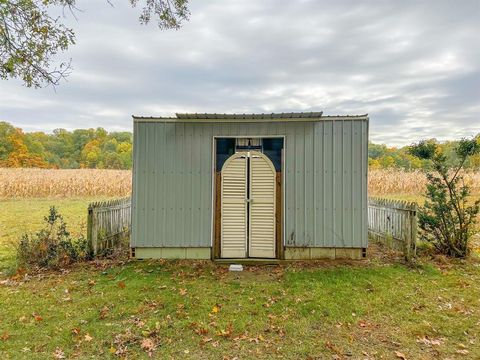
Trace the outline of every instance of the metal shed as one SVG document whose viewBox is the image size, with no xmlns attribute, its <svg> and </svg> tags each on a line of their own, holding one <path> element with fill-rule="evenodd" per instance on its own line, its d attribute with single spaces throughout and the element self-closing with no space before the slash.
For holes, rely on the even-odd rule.
<svg viewBox="0 0 480 360">
<path fill-rule="evenodd" d="M 178 114 L 174 117 L 134 117 L 134 148 L 131 249 L 136 258 L 193 258 L 197 259 L 266 258 L 289 259 L 342 258 L 362 258 L 368 245 L 367 223 L 368 115 L 325 116 L 320 112 L 279 114 Z"/>
</svg>

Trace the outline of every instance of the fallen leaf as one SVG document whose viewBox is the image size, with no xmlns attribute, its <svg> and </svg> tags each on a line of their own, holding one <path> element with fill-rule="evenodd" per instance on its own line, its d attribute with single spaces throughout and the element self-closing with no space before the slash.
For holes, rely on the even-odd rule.
<svg viewBox="0 0 480 360">
<path fill-rule="evenodd" d="M 80 333 L 80 328 L 76 327 L 77 328 L 73 328 L 71 331 L 73 335 L 77 335 L 77 337 Z"/>
<path fill-rule="evenodd" d="M 202 343 L 207 343 L 213 341 L 213 340 L 212 338 L 204 337 L 202 339 Z"/>
<path fill-rule="evenodd" d="M 93 340 L 93 338 L 94 337 L 90 336 L 91 335 L 87 333 L 86 335 L 85 333 L 84 340 L 88 342 L 89 342 Z"/>
<path fill-rule="evenodd" d="M 405 355 L 402 353 L 398 351 L 395 351 L 395 353 L 396 357 L 400 359 L 405 360 L 407 359 Z"/>
<path fill-rule="evenodd" d="M 95 280 L 91 279 L 88 281 L 88 285 L 90 286 L 94 286 L 96 284 Z"/>
<path fill-rule="evenodd" d="M 469 353 L 469 351 L 465 349 L 460 349 L 455 351 L 457 352 L 455 353 L 463 355 L 468 355 Z"/>
<path fill-rule="evenodd" d="M 8 340 L 10 337 L 10 335 L 6 332 L 4 332 L 3 335 L 0 336 L 0 340 L 1 339 L 4 341 Z"/>
<path fill-rule="evenodd" d="M 34 313 L 31 315 L 34 317 L 35 321 L 42 321 L 43 319 L 43 317 L 38 314 Z"/>
<path fill-rule="evenodd" d="M 122 289 L 126 288 L 125 287 L 125 282 L 124 281 L 120 281 L 119 283 L 118 281 L 118 287 Z"/>
<path fill-rule="evenodd" d="M 186 288 L 183 288 L 179 289 L 179 292 L 181 296 L 185 296 L 187 294 L 187 290 Z"/>
<path fill-rule="evenodd" d="M 107 316 L 109 312 L 109 308 L 106 306 L 104 306 L 100 311 L 99 318 L 101 319 L 105 319 Z"/>
<path fill-rule="evenodd" d="M 65 355 L 62 349 L 61 349 L 57 347 L 53 354 L 53 357 L 56 359 L 65 359 Z"/>
<path fill-rule="evenodd" d="M 153 351 L 155 349 L 155 345 L 154 341 L 150 338 L 143 338 L 141 342 L 141 348 L 146 351 L 149 352 Z"/>
</svg>

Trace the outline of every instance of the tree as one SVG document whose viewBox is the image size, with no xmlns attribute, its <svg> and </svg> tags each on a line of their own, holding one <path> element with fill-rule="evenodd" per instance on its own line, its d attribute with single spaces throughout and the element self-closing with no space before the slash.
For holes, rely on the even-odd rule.
<svg viewBox="0 0 480 360">
<path fill-rule="evenodd" d="M 11 152 L 13 151 L 13 147 L 10 141 L 8 140 L 12 134 L 14 134 L 16 130 L 12 125 L 6 122 L 0 122 L 0 162 L 6 160 Z"/>
<path fill-rule="evenodd" d="M 58 85 L 71 71 L 70 60 L 57 62 L 56 56 L 59 52 L 63 52 L 76 42 L 73 30 L 62 24 L 60 17 L 52 17 L 49 12 L 52 8 L 61 7 L 72 14 L 76 11 L 77 0 L 0 0 L 0 79 L 20 78 L 27 87 L 40 87 L 48 85 Z M 128 0 L 133 7 L 143 4 L 139 20 L 141 24 L 147 24 L 154 18 L 156 18 L 159 29 L 179 29 L 184 21 L 189 19 L 188 0 Z"/>
<path fill-rule="evenodd" d="M 480 200 L 476 200 L 473 204 L 469 205 L 470 188 L 463 181 L 461 171 L 469 157 L 480 153 L 480 144 L 474 139 L 462 139 L 454 149 L 458 159 L 453 166 L 437 143 L 432 141 L 423 141 L 410 147 L 411 154 L 417 157 L 431 162 L 435 171 L 427 174 L 428 183 L 427 184 L 425 205 L 419 209 L 419 225 L 422 232 L 422 238 L 434 245 L 438 252 L 448 256 L 462 258 L 467 256 L 469 251 L 469 240 L 472 236 L 476 219 L 480 209 Z"/>
<path fill-rule="evenodd" d="M 6 139 L 7 146 L 12 149 L 11 150 L 5 160 L 0 160 L 0 166 L 11 167 L 32 167 L 47 168 L 48 164 L 43 160 L 41 156 L 34 154 L 30 153 L 24 141 L 24 135 L 21 129 L 15 129 Z"/>
</svg>

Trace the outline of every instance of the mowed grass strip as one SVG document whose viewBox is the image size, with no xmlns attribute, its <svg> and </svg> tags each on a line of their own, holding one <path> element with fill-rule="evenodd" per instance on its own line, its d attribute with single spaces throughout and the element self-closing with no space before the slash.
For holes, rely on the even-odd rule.
<svg viewBox="0 0 480 360">
<path fill-rule="evenodd" d="M 412 270 L 404 266 L 375 263 L 307 268 L 295 266 L 251 268 L 242 273 L 231 273 L 209 262 L 153 261 L 134 261 L 123 265 L 97 269 L 93 266 L 82 266 L 62 275 L 53 274 L 34 277 L 26 281 L 4 283 L 0 288 L 0 353 L 3 358 L 52 358 L 57 351 L 68 358 L 113 358 L 120 355 L 130 358 L 148 358 L 149 353 L 158 358 L 207 359 L 239 358 L 244 359 L 263 359 L 276 358 L 296 359 L 344 357 L 355 358 L 395 358 L 399 352 L 409 359 L 453 358 L 464 355 L 468 358 L 479 358 L 480 270 L 476 263 L 462 263 L 438 269 L 429 264 Z"/>
</svg>

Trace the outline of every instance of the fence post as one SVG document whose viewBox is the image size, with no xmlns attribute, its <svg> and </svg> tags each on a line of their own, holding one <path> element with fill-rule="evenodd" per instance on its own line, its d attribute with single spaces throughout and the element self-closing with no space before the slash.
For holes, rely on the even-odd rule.
<svg viewBox="0 0 480 360">
<path fill-rule="evenodd" d="M 414 258 L 415 256 L 416 258 L 416 246 L 418 229 L 417 228 L 418 224 L 417 215 L 418 209 L 418 205 L 415 203 L 413 203 L 413 209 L 411 219 L 412 242 L 413 246 L 412 249 Z"/>
<path fill-rule="evenodd" d="M 93 242 L 92 238 L 93 216 L 93 210 L 91 205 L 90 204 L 88 208 L 87 225 L 87 241 L 89 249 L 89 252 L 94 255 Z"/>
<path fill-rule="evenodd" d="M 95 207 L 93 207 L 92 210 L 92 243 L 93 255 L 95 256 L 97 255 L 98 229 L 98 225 L 97 212 Z"/>
</svg>

